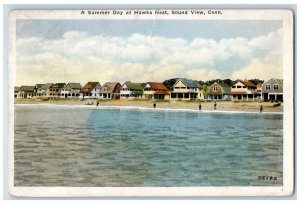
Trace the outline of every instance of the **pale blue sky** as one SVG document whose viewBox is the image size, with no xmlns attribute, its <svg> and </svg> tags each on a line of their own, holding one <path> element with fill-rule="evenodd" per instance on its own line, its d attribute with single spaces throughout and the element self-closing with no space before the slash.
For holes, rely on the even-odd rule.
<svg viewBox="0 0 300 204">
<path fill-rule="evenodd" d="M 225 38 L 233 38 L 240 37 L 251 38 L 267 34 L 272 31 L 276 31 L 282 27 L 282 21 L 229 21 L 221 20 L 223 21 L 193 20 L 139 20 L 141 21 L 133 20 L 17 20 L 17 37 L 33 37 L 33 36 L 45 38 L 60 38 L 65 32 L 72 31 L 82 31 L 87 32 L 91 35 L 104 35 L 128 37 L 133 33 L 139 33 L 145 35 L 156 35 L 171 38 L 181 37 L 190 40 L 197 38 L 211 38 L 217 40 Z"/>
</svg>

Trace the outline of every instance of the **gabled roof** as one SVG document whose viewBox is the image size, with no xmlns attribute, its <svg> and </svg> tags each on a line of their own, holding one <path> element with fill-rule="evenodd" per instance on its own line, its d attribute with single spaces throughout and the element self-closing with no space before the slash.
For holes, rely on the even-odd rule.
<svg viewBox="0 0 300 204">
<path fill-rule="evenodd" d="M 234 83 L 240 82 L 245 85 L 245 86 L 250 87 L 256 88 L 256 85 L 250 81 L 246 80 L 238 80 Z"/>
<path fill-rule="evenodd" d="M 182 83 L 183 83 L 187 86 L 185 87 L 196 88 L 200 88 L 200 84 L 198 82 L 188 79 L 184 78 L 180 78 L 180 80 L 179 78 L 173 86 L 179 82 L 177 81 L 182 81 Z"/>
<path fill-rule="evenodd" d="M 167 91 L 168 90 L 166 86 L 162 83 L 156 82 L 149 82 L 146 84 L 149 84 L 151 88 L 153 88 L 155 90 L 163 90 Z"/>
<path fill-rule="evenodd" d="M 273 79 L 279 83 L 277 84 L 281 84 L 279 85 L 283 86 L 283 79 Z"/>
<path fill-rule="evenodd" d="M 214 85 L 217 85 L 221 87 L 223 91 L 223 93 L 228 94 L 230 94 L 231 90 L 231 86 L 230 88 L 227 84 L 220 82 L 216 82 L 210 86 L 208 94 L 209 92 L 209 94 L 213 94 L 216 93 L 211 90 Z"/>
<path fill-rule="evenodd" d="M 241 82 L 248 87 L 252 87 L 256 88 L 256 85 L 254 84 L 250 81 L 245 80 Z"/>
<path fill-rule="evenodd" d="M 71 87 L 69 88 L 76 89 L 82 89 L 82 87 L 80 83 L 69 82 L 66 86 L 68 85 Z"/>
<path fill-rule="evenodd" d="M 214 82 L 218 84 L 223 88 L 230 88 L 227 84 L 220 82 Z"/>
<path fill-rule="evenodd" d="M 146 84 L 144 83 L 136 83 L 126 82 L 125 85 L 126 85 L 128 89 L 133 90 L 141 90 L 142 91 Z"/>
<path fill-rule="evenodd" d="M 120 90 L 115 90 L 118 85 L 121 86 L 120 83 L 116 82 L 108 82 L 104 84 L 101 88 L 99 92 L 100 93 L 112 93 Z"/>
<path fill-rule="evenodd" d="M 231 89 L 231 87 L 224 83 L 219 82 L 221 83 L 218 84 L 222 87 L 224 93 L 230 93 Z"/>
<path fill-rule="evenodd" d="M 44 84 L 37 84 L 36 83 L 35 88 L 39 89 L 40 88 L 46 90 L 52 86 L 54 84 L 52 83 L 48 83 Z"/>
<path fill-rule="evenodd" d="M 20 89 L 20 91 L 33 92 L 34 91 L 34 87 L 36 86 L 21 86 Z"/>
<path fill-rule="evenodd" d="M 37 84 L 36 83 L 35 88 L 44 88 L 45 84 Z"/>
<path fill-rule="evenodd" d="M 52 83 L 48 83 L 44 84 L 45 91 L 46 90 L 52 86 L 54 84 Z"/>
<path fill-rule="evenodd" d="M 14 92 L 19 92 L 20 88 L 21 87 L 14 87 Z"/>
<path fill-rule="evenodd" d="M 63 83 L 56 83 L 54 84 L 53 84 L 49 87 L 52 88 L 62 88 L 67 84 Z"/>
<path fill-rule="evenodd" d="M 271 79 L 263 83 L 265 84 L 272 83 L 273 84 L 277 83 L 281 86 L 283 87 L 283 79 L 277 79 L 271 78 Z"/>
<path fill-rule="evenodd" d="M 100 86 L 100 83 L 98 82 L 88 82 L 81 90 L 80 92 L 83 93 L 89 93 L 99 84 Z"/>
</svg>

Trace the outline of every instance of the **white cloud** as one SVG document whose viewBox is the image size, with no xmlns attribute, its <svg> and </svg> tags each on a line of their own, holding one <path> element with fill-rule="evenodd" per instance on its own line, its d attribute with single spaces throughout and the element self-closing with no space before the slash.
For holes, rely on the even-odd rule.
<svg viewBox="0 0 300 204">
<path fill-rule="evenodd" d="M 207 80 L 217 78 L 256 78 L 281 77 L 282 41 L 282 30 L 271 32 L 267 35 L 251 39 L 239 37 L 219 40 L 198 38 L 191 41 L 181 38 L 168 38 L 160 36 L 147 36 L 135 33 L 127 38 L 114 36 L 90 35 L 84 32 L 72 31 L 65 33 L 61 38 L 55 39 L 29 38 L 17 39 L 17 85 L 59 81 L 77 81 L 84 84 L 88 81 L 99 81 L 104 84 L 107 81 L 117 81 L 122 82 L 129 81 L 162 81 L 169 78 L 178 77 L 185 77 L 200 80 Z M 239 67 L 238 61 L 246 62 L 248 65 L 244 67 Z M 224 70 L 223 65 L 227 65 L 228 70 Z M 233 68 L 240 70 L 232 73 Z"/>
<path fill-rule="evenodd" d="M 224 76 L 217 71 L 216 70 L 200 69 L 192 69 L 187 71 L 187 78 L 191 78 L 193 79 L 205 81 L 214 79 L 218 79 L 225 78 Z"/>
<path fill-rule="evenodd" d="M 265 63 L 258 59 L 253 59 L 251 62 L 240 70 L 233 73 L 231 77 L 233 79 L 253 79 L 257 78 L 265 80 L 267 80 L 271 78 L 282 78 L 282 68 L 283 67 L 268 63 Z"/>
</svg>

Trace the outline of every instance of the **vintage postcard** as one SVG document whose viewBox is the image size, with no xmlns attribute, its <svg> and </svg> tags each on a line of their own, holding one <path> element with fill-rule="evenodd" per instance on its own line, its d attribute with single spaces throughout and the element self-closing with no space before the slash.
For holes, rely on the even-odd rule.
<svg viewBox="0 0 300 204">
<path fill-rule="evenodd" d="M 293 36 L 294 30 L 293 13 L 289 10 L 239 10 L 181 9 L 153 10 L 141 9 L 137 10 L 16 10 L 10 12 L 9 23 L 9 193 L 14 196 L 40 197 L 115 196 L 286 196 L 294 194 L 294 108 L 293 97 L 294 89 Z"/>
</svg>

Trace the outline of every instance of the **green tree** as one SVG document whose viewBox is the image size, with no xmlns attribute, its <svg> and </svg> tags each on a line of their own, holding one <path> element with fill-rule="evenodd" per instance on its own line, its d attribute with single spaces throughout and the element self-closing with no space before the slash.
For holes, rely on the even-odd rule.
<svg viewBox="0 0 300 204">
<path fill-rule="evenodd" d="M 250 81 L 254 84 L 256 85 L 260 83 L 263 84 L 264 82 L 264 80 L 256 79 L 251 79 L 248 81 Z"/>
<path fill-rule="evenodd" d="M 178 79 L 179 78 L 174 78 L 166 80 L 163 82 L 165 86 L 169 89 L 172 89 L 173 85 L 175 84 Z"/>
</svg>

